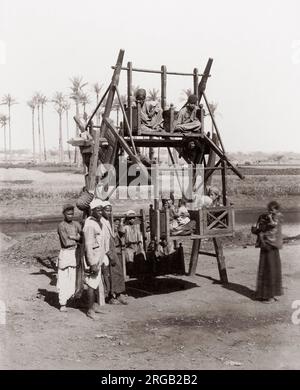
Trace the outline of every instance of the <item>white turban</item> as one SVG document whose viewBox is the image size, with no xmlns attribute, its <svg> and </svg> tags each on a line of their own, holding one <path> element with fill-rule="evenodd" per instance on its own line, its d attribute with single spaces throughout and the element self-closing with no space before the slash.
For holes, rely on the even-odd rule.
<svg viewBox="0 0 300 390">
<path fill-rule="evenodd" d="M 90 209 L 92 210 L 98 207 L 102 207 L 100 208 L 105 207 L 102 205 L 106 202 L 104 202 L 100 199 L 99 198 L 95 198 L 91 201 L 90 205 Z"/>
</svg>

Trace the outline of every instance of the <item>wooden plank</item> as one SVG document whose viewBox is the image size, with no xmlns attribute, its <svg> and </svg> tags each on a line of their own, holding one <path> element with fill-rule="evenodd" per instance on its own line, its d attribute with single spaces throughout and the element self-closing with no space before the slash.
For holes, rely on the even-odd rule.
<svg viewBox="0 0 300 390">
<path fill-rule="evenodd" d="M 163 131 L 142 130 L 140 134 L 142 136 L 151 136 L 160 137 L 164 138 L 164 137 L 168 138 L 172 137 L 173 138 L 179 138 L 184 139 L 188 137 L 189 138 L 199 138 L 197 139 L 204 138 L 204 136 L 200 133 L 181 133 L 177 132 L 171 133 L 161 130 Z"/>
<path fill-rule="evenodd" d="M 222 244 L 219 239 L 218 239 L 214 237 L 213 240 L 214 247 L 215 249 L 218 267 L 220 278 L 222 284 L 227 284 L 228 282 L 227 269 L 226 271 L 225 258 L 223 252 L 223 248 Z"/>
<path fill-rule="evenodd" d="M 189 270 L 188 274 L 191 276 L 195 275 L 197 267 L 198 261 L 199 252 L 201 244 L 201 239 L 195 239 L 193 242 L 191 257 L 189 266 Z"/>
</svg>

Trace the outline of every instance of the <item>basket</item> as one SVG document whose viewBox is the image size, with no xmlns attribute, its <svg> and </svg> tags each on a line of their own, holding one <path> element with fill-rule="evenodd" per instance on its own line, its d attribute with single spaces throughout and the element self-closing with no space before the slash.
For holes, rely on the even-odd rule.
<svg viewBox="0 0 300 390">
<path fill-rule="evenodd" d="M 89 206 L 94 197 L 95 196 L 91 193 L 87 191 L 83 191 L 80 195 L 76 203 L 76 207 L 80 210 L 83 211 L 85 211 L 89 209 Z"/>
</svg>

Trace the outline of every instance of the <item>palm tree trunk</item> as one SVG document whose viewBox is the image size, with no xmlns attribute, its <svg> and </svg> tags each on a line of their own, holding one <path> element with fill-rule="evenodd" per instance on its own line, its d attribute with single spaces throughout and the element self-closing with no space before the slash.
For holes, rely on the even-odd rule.
<svg viewBox="0 0 300 390">
<path fill-rule="evenodd" d="M 74 159 L 74 163 L 77 163 L 78 162 L 79 148 L 77 147 L 75 147 Z M 76 116 L 79 117 L 79 105 L 78 101 L 75 102 L 76 108 Z M 76 132 L 75 134 L 77 138 L 79 135 L 79 129 L 76 123 Z"/>
<path fill-rule="evenodd" d="M 41 134 L 40 117 L 40 108 L 38 105 L 37 109 L 38 117 L 38 134 L 39 150 L 39 162 L 41 163 L 42 158 L 42 154 L 41 139 Z"/>
<path fill-rule="evenodd" d="M 100 110 L 98 110 L 98 112 L 96 114 L 96 123 L 98 126 L 100 121 L 99 118 L 100 120 L 99 114 Z M 97 105 L 98 107 L 99 99 L 99 95 L 97 92 L 96 97 Z"/>
<path fill-rule="evenodd" d="M 67 136 L 67 140 L 69 140 L 69 123 L 68 114 L 68 110 L 66 110 L 66 120 Z M 71 158 L 70 145 L 68 142 L 68 155 L 69 161 L 71 164 Z"/>
<path fill-rule="evenodd" d="M 36 162 L 36 158 L 35 141 L 35 136 L 34 119 L 34 107 L 32 110 L 32 133 L 33 149 L 33 161 Z"/>
<path fill-rule="evenodd" d="M 60 112 L 59 117 L 59 162 L 62 163 L 63 161 L 63 151 L 62 134 L 62 115 Z"/>
<path fill-rule="evenodd" d="M 6 143 L 7 145 L 6 138 L 6 124 L 4 127 L 4 157 L 6 162 L 7 158 L 7 150 Z"/>
<path fill-rule="evenodd" d="M 9 103 L 8 105 L 8 109 L 9 115 L 8 113 L 9 118 L 8 116 L 9 133 L 9 157 L 11 160 L 11 151 L 12 153 L 11 144 L 11 107 Z"/>
<path fill-rule="evenodd" d="M 43 138 L 44 154 L 44 159 L 46 162 L 47 158 L 46 147 L 45 137 L 44 120 L 44 105 L 41 106 L 42 120 L 42 132 Z"/>
</svg>

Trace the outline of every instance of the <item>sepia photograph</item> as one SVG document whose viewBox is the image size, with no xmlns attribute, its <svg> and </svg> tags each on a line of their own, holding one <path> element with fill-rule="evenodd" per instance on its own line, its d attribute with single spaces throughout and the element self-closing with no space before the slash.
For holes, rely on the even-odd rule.
<svg viewBox="0 0 300 390">
<path fill-rule="evenodd" d="M 144 384 L 200 384 L 201 372 L 215 370 L 237 372 L 249 370 L 300 370 L 300 360 L 300 3 L 296 0 L 209 0 L 172 1 L 104 0 L 0 0 L 0 370 L 91 370 L 99 372 L 98 383 L 134 387 L 138 381 L 135 372 L 145 371 Z"/>
</svg>

